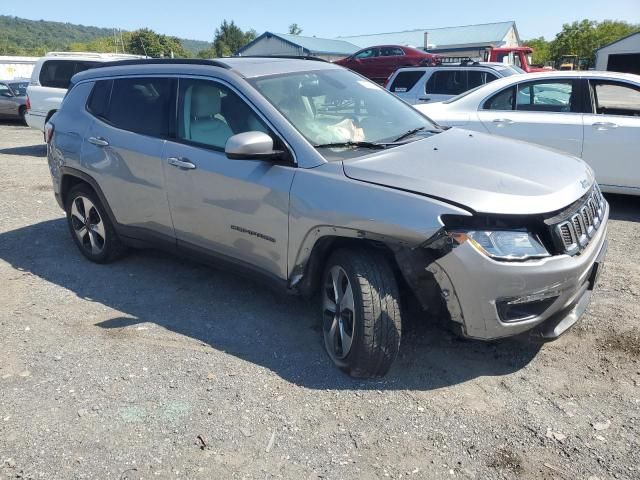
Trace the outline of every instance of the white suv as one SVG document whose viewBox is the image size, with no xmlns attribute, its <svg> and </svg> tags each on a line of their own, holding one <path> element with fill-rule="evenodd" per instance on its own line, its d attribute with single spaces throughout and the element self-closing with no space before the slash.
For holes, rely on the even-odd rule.
<svg viewBox="0 0 640 480">
<path fill-rule="evenodd" d="M 387 89 L 408 103 L 413 105 L 443 101 L 482 85 L 503 77 L 524 73 L 524 71 L 515 66 L 498 63 L 481 62 L 465 62 L 454 64 L 445 64 L 434 67 L 410 67 L 398 69 L 390 78 L 386 85 Z"/>
<path fill-rule="evenodd" d="M 45 123 L 59 108 L 68 88 L 71 77 L 75 74 L 93 67 L 100 63 L 118 60 L 137 58 L 142 58 L 136 55 L 80 52 L 50 52 L 36 62 L 27 91 L 28 100 L 25 120 L 30 127 L 43 131 Z"/>
</svg>

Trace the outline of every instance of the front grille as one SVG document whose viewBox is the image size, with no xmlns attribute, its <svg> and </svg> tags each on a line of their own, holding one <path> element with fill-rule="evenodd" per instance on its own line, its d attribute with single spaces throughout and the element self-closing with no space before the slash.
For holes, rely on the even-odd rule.
<svg viewBox="0 0 640 480">
<path fill-rule="evenodd" d="M 597 184 L 595 184 L 579 205 L 577 209 L 569 214 L 567 219 L 552 226 L 552 230 L 553 234 L 560 246 L 561 252 L 572 255 L 577 253 L 587 246 L 601 224 L 605 209 L 604 199 Z"/>
</svg>

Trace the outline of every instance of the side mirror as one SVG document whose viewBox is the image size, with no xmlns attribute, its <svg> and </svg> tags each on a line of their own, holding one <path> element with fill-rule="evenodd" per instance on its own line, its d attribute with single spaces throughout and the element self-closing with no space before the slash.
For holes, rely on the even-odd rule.
<svg viewBox="0 0 640 480">
<path fill-rule="evenodd" d="M 227 141 L 225 147 L 225 154 L 229 159 L 240 160 L 282 160 L 285 156 L 285 152 L 273 149 L 273 140 L 270 136 L 263 132 L 257 131 L 250 131 L 231 136 Z"/>
</svg>

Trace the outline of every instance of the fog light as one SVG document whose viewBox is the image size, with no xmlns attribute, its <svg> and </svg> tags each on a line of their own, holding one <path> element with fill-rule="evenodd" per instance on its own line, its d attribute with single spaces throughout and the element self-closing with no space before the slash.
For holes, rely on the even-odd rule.
<svg viewBox="0 0 640 480">
<path fill-rule="evenodd" d="M 559 296 L 559 292 L 555 291 L 553 292 L 538 293 L 520 297 L 506 298 L 500 299 L 496 301 L 496 306 L 500 320 L 506 323 L 516 322 L 529 320 L 541 315 L 552 305 Z"/>
</svg>

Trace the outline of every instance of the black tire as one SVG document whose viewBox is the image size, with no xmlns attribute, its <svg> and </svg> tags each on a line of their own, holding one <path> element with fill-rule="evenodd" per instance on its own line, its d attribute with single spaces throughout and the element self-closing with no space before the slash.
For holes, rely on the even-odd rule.
<svg viewBox="0 0 640 480">
<path fill-rule="evenodd" d="M 100 200 L 91 187 L 86 184 L 78 184 L 71 189 L 66 198 L 65 208 L 69 230 L 74 241 L 81 252 L 88 260 L 97 263 L 108 263 L 121 257 L 126 251 L 126 247 L 118 237 L 112 224 Z M 83 225 L 80 217 L 84 217 L 86 221 Z M 84 212 L 87 205 L 88 212 Z M 87 232 L 82 234 L 83 230 Z"/>
<path fill-rule="evenodd" d="M 340 249 L 331 255 L 326 265 L 321 284 L 321 297 L 323 320 L 323 332 L 327 353 L 336 365 L 351 376 L 361 378 L 382 377 L 387 373 L 399 351 L 401 336 L 401 314 L 398 285 L 393 271 L 386 257 L 380 253 L 370 250 Z M 341 270 L 346 277 L 351 287 L 354 307 L 353 315 L 337 313 L 343 307 L 337 307 L 332 311 L 331 307 L 333 294 L 334 305 L 342 304 L 334 287 L 337 283 L 346 284 L 344 279 L 332 283 L 334 273 Z M 349 352 L 345 356 L 342 346 L 343 325 L 346 332 L 351 324 L 352 333 Z M 336 321 L 340 322 L 338 340 L 329 332 Z"/>
<path fill-rule="evenodd" d="M 21 122 L 25 125 L 27 125 L 26 118 L 26 108 L 25 106 L 21 106 L 19 109 L 19 115 Z"/>
</svg>

